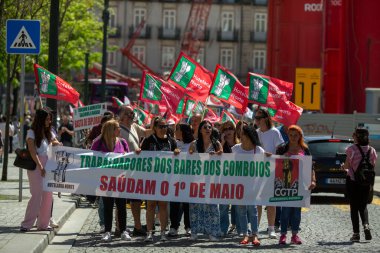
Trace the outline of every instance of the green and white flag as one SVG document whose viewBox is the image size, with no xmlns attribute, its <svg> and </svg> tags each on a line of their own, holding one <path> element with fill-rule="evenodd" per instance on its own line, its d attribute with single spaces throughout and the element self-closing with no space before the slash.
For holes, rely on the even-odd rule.
<svg viewBox="0 0 380 253">
<path fill-rule="evenodd" d="M 160 87 L 161 89 L 162 82 L 156 78 L 152 75 L 145 71 L 144 70 L 140 89 L 140 96 L 139 100 L 145 102 L 157 104 L 160 104 L 162 99 L 162 93 Z"/>
<path fill-rule="evenodd" d="M 213 82 L 210 93 L 219 99 L 235 107 L 240 109 L 244 112 L 248 104 L 248 88 L 243 86 L 235 76 L 225 68 L 220 65 L 217 65 L 215 70 Z"/>
</svg>

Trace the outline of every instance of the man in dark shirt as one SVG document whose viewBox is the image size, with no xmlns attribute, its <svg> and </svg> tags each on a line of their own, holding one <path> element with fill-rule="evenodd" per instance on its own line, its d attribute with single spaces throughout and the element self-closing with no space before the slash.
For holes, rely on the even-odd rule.
<svg viewBox="0 0 380 253">
<path fill-rule="evenodd" d="M 74 132 L 73 125 L 70 123 L 67 115 L 64 115 L 62 119 L 62 124 L 59 126 L 58 131 L 58 135 L 60 136 L 60 140 L 64 146 L 67 146 L 72 147 L 73 145 L 73 140 Z"/>
</svg>

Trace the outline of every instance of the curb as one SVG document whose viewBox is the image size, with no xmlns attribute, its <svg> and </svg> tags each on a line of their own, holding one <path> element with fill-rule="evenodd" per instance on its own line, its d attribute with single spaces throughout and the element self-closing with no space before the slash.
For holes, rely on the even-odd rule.
<svg viewBox="0 0 380 253">
<path fill-rule="evenodd" d="M 60 217 L 56 217 L 56 222 L 61 226 L 57 230 L 53 231 L 34 231 L 26 233 L 19 233 L 13 238 L 2 248 L 1 247 L 1 252 L 13 253 L 25 252 L 42 253 L 52 241 L 56 234 L 67 220 L 80 204 L 80 197 L 76 198 L 68 199 L 64 202 L 73 202 L 61 213 Z"/>
</svg>

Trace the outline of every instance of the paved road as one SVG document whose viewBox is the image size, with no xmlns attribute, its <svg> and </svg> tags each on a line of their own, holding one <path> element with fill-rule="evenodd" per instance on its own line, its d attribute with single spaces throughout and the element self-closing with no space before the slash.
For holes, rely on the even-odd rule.
<svg viewBox="0 0 380 253">
<path fill-rule="evenodd" d="M 349 207 L 339 195 L 332 194 L 328 196 L 315 195 L 312 199 L 311 209 L 302 209 L 302 219 L 300 236 L 303 240 L 303 245 L 290 245 L 282 246 L 278 245 L 278 240 L 269 239 L 264 231 L 261 231 L 266 228 L 265 215 L 260 230 L 260 237 L 262 244 L 259 248 L 240 246 L 238 243 L 240 239 L 237 235 L 233 235 L 218 242 L 209 242 L 207 238 L 202 236 L 197 242 L 190 242 L 187 237 L 181 236 L 163 243 L 159 241 L 158 235 L 154 243 L 144 243 L 142 238 L 135 238 L 130 242 L 126 242 L 114 237 L 112 243 L 104 243 L 100 241 L 101 235 L 99 232 L 97 209 L 88 210 L 86 218 L 81 214 L 76 215 L 76 211 L 72 216 L 73 221 L 77 220 L 83 223 L 73 245 L 68 251 L 72 253 L 87 252 L 172 252 L 248 252 L 252 250 L 265 250 L 265 252 L 277 252 L 287 249 L 296 252 L 326 252 L 339 250 L 341 252 L 379 252 L 380 246 L 379 234 L 380 228 L 380 198 L 375 197 L 373 204 L 369 206 L 370 223 L 372 228 L 373 240 L 369 242 L 362 240 L 362 242 L 353 244 L 348 241 L 351 235 L 351 224 L 349 216 Z M 60 234 L 58 234 L 54 240 L 58 240 L 58 243 L 53 242 L 45 252 L 57 252 L 53 250 L 56 244 L 60 245 L 65 244 L 65 240 L 59 240 Z M 130 210 L 128 210 L 128 227 L 131 229 L 132 222 Z M 87 209 L 91 207 L 83 206 L 79 208 Z M 182 227 L 180 233 L 183 235 L 184 231 Z"/>
</svg>

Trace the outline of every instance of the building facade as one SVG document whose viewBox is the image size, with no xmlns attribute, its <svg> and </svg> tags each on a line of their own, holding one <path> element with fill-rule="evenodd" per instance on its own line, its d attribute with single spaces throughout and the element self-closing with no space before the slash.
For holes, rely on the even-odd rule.
<svg viewBox="0 0 380 253">
<path fill-rule="evenodd" d="M 129 61 L 127 57 L 122 54 L 120 49 L 126 46 L 138 26 L 144 18 L 146 22 L 139 36 L 134 42 L 131 52 L 142 62 L 156 73 L 163 73 L 172 69 L 181 50 L 181 43 L 191 8 L 191 1 L 177 0 L 145 1 L 141 0 L 129 1 L 110 1 L 110 25 L 112 29 L 108 42 L 109 47 L 116 50 L 108 50 L 108 67 L 126 75 L 134 77 L 141 77 L 142 71 Z M 229 69 L 244 82 L 248 71 L 253 71 L 257 73 L 266 73 L 267 46 L 267 23 L 268 17 L 267 0 L 214 0 L 211 6 L 204 38 L 201 42 L 201 48 L 196 60 L 202 65 L 213 72 L 217 63 Z"/>
</svg>

